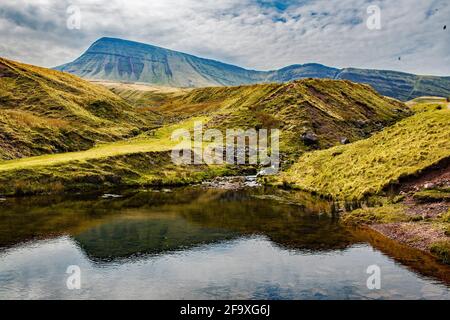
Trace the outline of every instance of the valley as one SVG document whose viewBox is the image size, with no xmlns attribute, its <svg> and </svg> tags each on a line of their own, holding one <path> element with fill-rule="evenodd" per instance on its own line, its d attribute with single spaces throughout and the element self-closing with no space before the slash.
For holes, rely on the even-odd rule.
<svg viewBox="0 0 450 320">
<path fill-rule="evenodd" d="M 342 221 L 350 225 L 368 225 L 374 230 L 438 257 L 441 261 L 448 262 L 448 178 L 430 188 L 422 185 L 411 191 L 402 189 L 405 180 L 423 177 L 424 173 L 442 168 L 450 158 L 450 112 L 447 98 L 423 97 L 404 103 L 381 95 L 368 85 L 344 80 L 306 79 L 283 83 L 252 84 L 230 87 L 184 88 L 164 87 L 139 83 L 119 83 L 111 81 L 85 81 L 68 74 L 1 59 L 0 92 L 2 119 L 0 134 L 2 141 L 0 169 L 0 193 L 3 197 L 49 194 L 103 192 L 128 189 L 140 190 L 198 184 L 218 177 L 254 175 L 262 168 L 254 165 L 175 165 L 171 160 L 171 151 L 177 143 L 170 138 L 175 129 L 192 130 L 195 122 L 201 121 L 207 129 L 216 129 L 223 132 L 230 128 L 255 129 L 280 129 L 281 172 L 277 175 L 258 178 L 260 183 L 283 189 L 305 191 L 336 202 L 338 206 L 343 206 Z M 424 205 L 431 214 L 410 213 Z M 296 203 L 290 191 L 282 201 Z M 420 234 L 434 234 L 432 238 Z"/>
<path fill-rule="evenodd" d="M 0 300 L 143 300 L 151 304 L 150 314 L 170 319 L 200 315 L 211 319 L 244 314 L 286 319 L 310 306 L 314 314 L 330 310 L 316 307 L 327 299 L 348 314 L 344 301 L 450 300 L 450 28 L 450 0 L 371 1 L 259 0 L 237 1 L 109 1 L 1 0 L 0 17 Z"/>
</svg>

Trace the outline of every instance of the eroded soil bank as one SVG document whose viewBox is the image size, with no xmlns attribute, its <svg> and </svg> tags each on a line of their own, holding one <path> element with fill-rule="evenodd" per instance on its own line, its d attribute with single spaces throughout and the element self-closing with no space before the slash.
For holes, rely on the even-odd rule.
<svg viewBox="0 0 450 320">
<path fill-rule="evenodd" d="M 400 184 L 397 195 L 392 198 L 391 203 L 380 207 L 385 209 L 384 215 L 385 220 L 381 219 L 380 223 L 376 222 L 370 225 L 372 229 L 390 238 L 399 242 L 424 251 L 429 252 L 438 257 L 442 261 L 446 263 L 450 263 L 449 251 L 450 247 L 450 162 L 448 161 L 431 169 L 417 177 L 409 179 Z M 362 213 L 363 209 L 356 213 Z M 386 218 L 387 215 L 393 216 Z"/>
</svg>

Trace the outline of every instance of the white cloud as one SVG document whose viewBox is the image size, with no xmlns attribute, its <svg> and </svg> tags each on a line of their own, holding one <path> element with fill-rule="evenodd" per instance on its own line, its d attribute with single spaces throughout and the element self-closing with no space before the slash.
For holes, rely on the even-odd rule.
<svg viewBox="0 0 450 320">
<path fill-rule="evenodd" d="M 128 0 L 60 1 L 2 0 L 0 11 L 0 55 L 34 64 L 53 66 L 70 61 L 77 57 L 96 39 L 103 36 L 110 36 L 140 41 L 223 61 L 254 69 L 275 69 L 291 64 L 313 62 L 340 67 L 352 66 L 357 67 L 401 70 L 416 73 L 450 75 L 450 25 L 444 30 L 450 16 L 450 6 L 447 0 L 426 1 L 414 0 L 387 1 L 347 0 L 335 1 L 309 0 L 271 1 L 291 4 L 282 10 L 255 0 L 207 0 L 203 1 L 187 0 Z M 80 6 L 82 14 L 82 30 L 67 30 L 66 25 L 66 9 L 71 4 Z M 381 7 L 382 29 L 372 31 L 366 28 L 367 8 L 371 4 L 377 4 Z"/>
</svg>

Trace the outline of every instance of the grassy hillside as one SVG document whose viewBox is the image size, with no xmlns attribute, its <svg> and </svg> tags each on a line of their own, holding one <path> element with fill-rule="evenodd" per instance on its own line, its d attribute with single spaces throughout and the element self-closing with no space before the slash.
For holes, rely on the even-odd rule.
<svg viewBox="0 0 450 320">
<path fill-rule="evenodd" d="M 143 109 L 148 108 L 157 108 L 180 96 L 185 94 L 192 89 L 186 89 L 171 87 L 161 87 L 142 84 L 130 83 L 105 82 L 103 81 L 90 81 L 103 86 L 109 89 L 114 93 L 121 97 L 129 103 L 136 107 Z M 159 110 L 155 109 L 153 110 L 157 111 Z"/>
<path fill-rule="evenodd" d="M 345 81 L 307 79 L 285 84 L 271 84 L 234 87 L 219 87 L 194 89 L 154 109 L 168 118 L 178 119 L 206 114 L 210 119 L 206 127 L 219 129 L 236 128 L 264 128 L 268 129 L 277 128 L 281 130 L 280 140 L 282 152 L 295 157 L 307 150 L 326 148 L 343 143 L 342 140 L 354 141 L 367 137 L 372 133 L 410 114 L 409 110 L 403 104 L 381 96 L 368 86 Z M 313 138 L 308 140 L 305 136 Z"/>
<path fill-rule="evenodd" d="M 173 184 L 197 182 L 209 177 L 237 172 L 235 168 L 220 166 L 174 166 L 170 159 L 170 152 L 175 143 L 169 138 L 173 130 L 182 127 L 192 130 L 194 121 L 203 121 L 207 127 L 224 129 L 237 127 L 250 128 L 278 128 L 282 129 L 281 144 L 283 157 L 291 161 L 306 150 L 321 148 L 339 144 L 344 136 L 351 140 L 360 139 L 409 114 L 405 105 L 378 95 L 370 87 L 343 81 L 319 80 L 304 80 L 284 85 L 277 84 L 259 85 L 225 88 L 221 87 L 191 90 L 180 92 L 165 92 L 172 97 L 158 107 L 152 107 L 173 123 L 151 132 L 141 134 L 136 137 L 111 143 L 98 143 L 95 147 L 85 151 L 56 154 L 0 162 L 0 194 L 24 194 L 45 192 L 49 190 L 87 190 L 93 188 L 117 186 L 141 186 L 159 184 Z M 306 133 L 318 138 L 314 144 L 307 143 L 302 136 Z M 126 95 L 130 92 L 128 88 L 119 94 Z M 161 94 L 160 90 L 154 91 L 148 90 L 154 94 Z"/>
<path fill-rule="evenodd" d="M 197 165 L 179 166 L 172 163 L 171 158 L 171 149 L 179 143 L 171 140 L 171 133 L 175 130 L 181 128 L 193 129 L 194 121 L 205 121 L 205 118 L 194 118 L 183 122 L 158 129 L 153 134 L 143 134 L 137 137 L 122 141 L 104 144 L 85 151 L 33 157 L 0 162 L 0 195 L 15 195 L 68 191 L 87 191 L 95 189 L 105 189 L 113 187 L 139 187 L 165 185 L 175 185 L 199 182 L 205 179 L 227 174 L 235 174 L 235 168 L 230 168 L 226 166 L 217 166 Z"/>
<path fill-rule="evenodd" d="M 76 152 L 69 152 L 65 153 L 44 155 L 0 162 L 0 174 L 10 170 L 23 169 L 28 169 L 34 167 L 46 166 L 51 167 L 55 165 L 72 161 L 88 161 L 94 159 L 145 152 L 164 152 L 169 151 L 178 143 L 172 141 L 170 138 L 172 131 L 181 128 L 192 128 L 195 121 L 201 121 L 207 118 L 195 118 L 173 125 L 163 127 L 154 131 L 150 134 L 144 134 L 128 139 L 110 143 L 100 144 L 88 150 Z"/>
<path fill-rule="evenodd" d="M 388 185 L 396 182 L 401 178 L 416 174 L 446 158 L 450 158 L 450 109 L 420 112 L 413 116 L 405 119 L 368 139 L 356 142 L 352 144 L 306 154 L 300 158 L 292 168 L 282 175 L 279 180 L 299 188 L 338 198 L 360 199 L 366 195 L 379 193 Z"/>
<path fill-rule="evenodd" d="M 419 97 L 407 102 L 406 105 L 416 112 L 429 111 L 436 110 L 440 110 L 448 108 L 450 109 L 450 100 L 449 98 L 437 97 L 423 96 L 425 97 Z"/>
<path fill-rule="evenodd" d="M 56 71 L 23 64 L 0 58 L 0 159 L 10 159 L 43 154 L 64 152 L 87 149 L 93 147 L 96 143 L 112 141 L 136 135 L 143 130 L 155 127 L 155 123 L 158 118 L 154 113 L 137 109 L 118 96 L 103 87 L 95 85 L 74 76 Z"/>
</svg>

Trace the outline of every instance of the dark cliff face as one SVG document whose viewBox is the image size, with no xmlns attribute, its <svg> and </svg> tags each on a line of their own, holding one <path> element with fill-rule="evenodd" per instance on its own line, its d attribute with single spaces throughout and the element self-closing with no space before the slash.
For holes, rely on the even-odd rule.
<svg viewBox="0 0 450 320">
<path fill-rule="evenodd" d="M 341 79 L 368 84 L 375 88 L 381 94 L 405 101 L 421 96 L 450 96 L 450 77 L 419 76 L 402 72 L 348 68 L 344 69 L 338 69 L 314 63 L 288 66 L 279 70 L 267 71 L 258 71 L 250 70 L 213 60 L 205 59 L 179 52 L 137 42 L 111 38 L 100 38 L 85 53 L 73 62 L 54 68 L 89 79 L 106 80 L 124 82 L 141 82 L 164 86 L 187 87 L 232 86 L 247 84 L 277 82 L 288 82 L 294 80 L 306 78 L 318 78 Z"/>
</svg>

